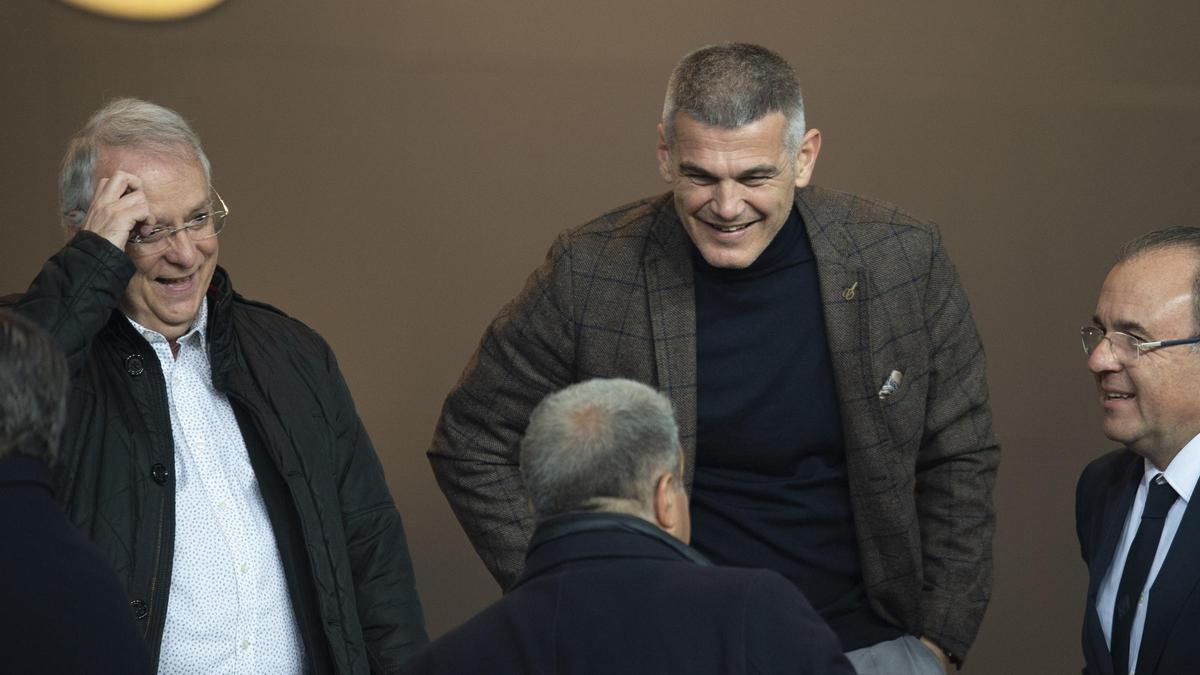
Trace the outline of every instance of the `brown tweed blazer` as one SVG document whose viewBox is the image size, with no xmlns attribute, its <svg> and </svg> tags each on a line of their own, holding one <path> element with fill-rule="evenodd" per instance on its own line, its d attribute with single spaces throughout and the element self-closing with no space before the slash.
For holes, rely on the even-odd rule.
<svg viewBox="0 0 1200 675">
<path fill-rule="evenodd" d="M 845 193 L 812 187 L 797 190 L 795 198 L 816 256 L 828 340 L 842 414 L 851 500 L 868 598 L 880 615 L 913 633 L 927 635 L 961 658 L 974 638 L 990 595 L 994 519 L 992 491 L 1000 450 L 992 434 L 983 352 L 966 298 L 936 228 L 889 206 Z M 501 309 L 447 400 L 428 453 L 440 486 L 484 563 L 505 589 L 519 577 L 533 524 L 518 468 L 518 445 L 531 411 L 545 394 L 592 377 L 626 377 L 654 385 L 670 397 L 677 416 L 691 483 L 696 429 L 696 351 L 691 246 L 668 193 L 621 207 L 585 225 L 562 233 L 517 298 Z M 879 391 L 893 369 L 904 374 L 896 392 L 881 400 Z"/>
</svg>

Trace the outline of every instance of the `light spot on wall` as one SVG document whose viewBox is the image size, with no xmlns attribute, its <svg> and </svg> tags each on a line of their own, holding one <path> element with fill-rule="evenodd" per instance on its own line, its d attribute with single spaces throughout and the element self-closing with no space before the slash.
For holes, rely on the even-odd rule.
<svg viewBox="0 0 1200 675">
<path fill-rule="evenodd" d="M 66 4 L 101 15 L 117 18 L 145 21 L 166 21 L 185 18 L 201 13 L 221 4 L 225 0 L 63 0 Z"/>
</svg>

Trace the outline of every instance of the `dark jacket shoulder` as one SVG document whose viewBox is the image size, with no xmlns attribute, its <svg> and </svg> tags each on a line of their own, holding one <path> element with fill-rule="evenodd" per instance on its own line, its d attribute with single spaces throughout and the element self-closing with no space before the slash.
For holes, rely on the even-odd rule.
<svg viewBox="0 0 1200 675">
<path fill-rule="evenodd" d="M 1085 510 L 1091 507 L 1100 507 L 1105 499 L 1106 492 L 1126 477 L 1131 465 L 1143 461 L 1140 456 L 1124 448 L 1120 448 L 1106 453 L 1090 462 L 1081 473 L 1076 490 L 1077 510 Z"/>
<path fill-rule="evenodd" d="M 1132 471 L 1139 476 L 1136 465 L 1143 459 L 1129 450 L 1121 448 L 1109 452 L 1091 461 L 1082 472 L 1076 486 L 1076 526 L 1083 559 L 1089 562 L 1102 536 L 1104 510 L 1112 495 L 1119 493 L 1121 482 L 1129 478 Z"/>
<path fill-rule="evenodd" d="M 911 263 L 902 266 L 909 271 L 929 269 L 929 261 L 942 244 L 939 227 L 887 202 L 851 193 L 815 186 L 796 190 L 796 203 L 805 222 L 818 257 L 828 258 L 831 248 L 839 258 L 857 260 L 869 268 L 886 270 L 896 268 L 896 258 L 901 256 Z"/>
</svg>

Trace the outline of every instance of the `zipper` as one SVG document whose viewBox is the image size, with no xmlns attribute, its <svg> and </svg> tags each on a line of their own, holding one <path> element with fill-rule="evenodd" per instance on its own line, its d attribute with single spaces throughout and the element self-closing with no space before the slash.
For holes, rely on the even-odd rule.
<svg viewBox="0 0 1200 675">
<path fill-rule="evenodd" d="M 161 651 L 162 633 L 165 626 L 165 612 L 161 612 L 162 621 L 156 611 L 159 607 L 159 586 L 158 581 L 162 568 L 163 531 L 165 518 L 166 496 L 162 495 L 160 501 L 157 534 L 156 538 L 154 572 L 151 578 L 148 609 L 148 622 L 147 637 L 154 636 L 153 667 L 157 671 Z"/>
</svg>

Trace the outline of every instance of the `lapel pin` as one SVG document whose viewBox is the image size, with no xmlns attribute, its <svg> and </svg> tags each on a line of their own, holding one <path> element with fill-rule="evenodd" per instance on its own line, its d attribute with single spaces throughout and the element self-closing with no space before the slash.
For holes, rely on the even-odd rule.
<svg viewBox="0 0 1200 675">
<path fill-rule="evenodd" d="M 856 294 L 856 291 L 858 284 L 857 280 L 853 285 L 843 290 L 842 297 L 847 301 L 853 300 Z"/>
</svg>

